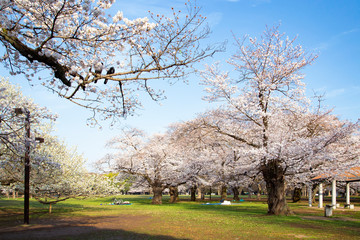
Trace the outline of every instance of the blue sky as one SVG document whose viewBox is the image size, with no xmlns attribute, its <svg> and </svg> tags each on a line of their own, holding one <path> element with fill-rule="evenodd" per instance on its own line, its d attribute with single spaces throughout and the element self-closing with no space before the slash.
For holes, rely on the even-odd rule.
<svg viewBox="0 0 360 240">
<path fill-rule="evenodd" d="M 202 7 L 202 15 L 206 16 L 212 31 L 211 37 L 207 40 L 214 43 L 228 40 L 227 51 L 214 56 L 205 62 L 223 61 L 234 53 L 232 33 L 239 37 L 248 34 L 252 36 L 259 36 L 264 30 L 266 25 L 271 26 L 281 23 L 280 31 L 285 32 L 290 38 L 298 36 L 297 43 L 302 45 L 306 50 L 315 51 L 319 56 L 315 63 L 305 70 L 305 81 L 309 96 L 314 92 L 325 94 L 326 101 L 324 103 L 343 119 L 355 121 L 359 118 L 360 108 L 360 0 L 207 0 L 198 0 L 197 4 Z M 0 76 L 9 77 L 11 82 L 22 86 L 24 94 L 31 97 L 40 105 L 45 106 L 60 115 L 57 124 L 57 134 L 69 144 L 78 146 L 78 151 L 88 158 L 89 166 L 104 155 L 108 150 L 104 148 L 106 141 L 117 134 L 120 127 L 125 124 L 134 126 L 145 130 L 151 133 L 162 131 L 171 123 L 192 118 L 197 114 L 211 108 L 211 105 L 201 100 L 203 93 L 202 87 L 198 85 L 198 77 L 194 76 L 190 77 L 188 86 L 180 82 L 170 87 L 164 82 L 156 84 L 166 91 L 167 99 L 158 104 L 147 98 L 143 103 L 144 109 L 137 112 L 138 116 L 130 117 L 113 129 L 109 129 L 105 122 L 103 130 L 86 126 L 86 120 L 90 113 L 52 94 L 40 86 L 32 87 L 21 76 L 13 77 L 9 75 L 7 70 L 0 66 Z M 118 0 L 113 8 L 124 11 L 124 16 L 130 19 L 147 16 L 147 10 L 157 13 L 163 13 L 169 11 L 173 6 L 177 9 L 184 7 L 184 1 L 174 0 L 134 0 L 130 1 Z"/>
</svg>

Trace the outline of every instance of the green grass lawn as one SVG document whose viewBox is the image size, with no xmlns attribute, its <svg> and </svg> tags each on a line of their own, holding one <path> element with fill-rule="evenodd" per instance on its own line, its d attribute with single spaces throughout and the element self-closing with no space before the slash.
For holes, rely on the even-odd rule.
<svg viewBox="0 0 360 240">
<path fill-rule="evenodd" d="M 190 202 L 186 196 L 182 196 L 179 203 L 173 204 L 168 204 L 168 199 L 165 195 L 163 205 L 152 205 L 149 196 L 128 196 L 117 196 L 131 202 L 130 206 L 109 205 L 114 197 L 81 200 L 77 199 L 69 200 L 57 204 L 53 207 L 52 214 L 48 214 L 48 206 L 41 205 L 35 201 L 31 201 L 30 217 L 30 227 L 43 231 L 41 226 L 52 223 L 52 229 L 60 229 L 55 223 L 67 221 L 67 227 L 71 227 L 72 220 L 80 223 L 74 222 L 72 229 L 91 227 L 91 231 L 81 231 L 75 235 L 73 229 L 67 233 L 61 232 L 61 238 L 51 237 L 53 239 L 343 239 L 360 239 L 360 213 L 358 203 L 355 210 L 336 209 L 332 218 L 323 218 L 324 211 L 315 207 L 311 208 L 306 206 L 306 201 L 298 203 L 288 203 L 295 214 L 291 216 L 270 216 L 266 214 L 267 206 L 265 201 L 255 201 L 244 198 L 244 202 L 228 206 L 210 205 L 202 205 L 203 202 Z M 1 230 L 14 228 L 18 231 L 27 231 L 28 226 L 22 225 L 23 199 L 0 199 L 0 239 L 2 239 Z M 30 234 L 35 234 L 35 230 L 31 230 Z"/>
</svg>

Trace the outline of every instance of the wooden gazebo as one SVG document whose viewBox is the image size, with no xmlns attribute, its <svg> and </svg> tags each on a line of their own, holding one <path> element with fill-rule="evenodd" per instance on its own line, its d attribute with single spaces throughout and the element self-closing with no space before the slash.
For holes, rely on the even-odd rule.
<svg viewBox="0 0 360 240">
<path fill-rule="evenodd" d="M 338 181 L 345 182 L 346 184 L 346 201 L 345 208 L 349 208 L 351 207 L 350 202 L 350 183 L 355 182 L 359 182 L 360 180 L 360 167 L 354 167 L 350 169 L 350 170 L 336 176 L 332 181 L 332 206 L 334 210 L 336 207 L 336 182 Z M 327 179 L 333 176 L 334 175 L 326 174 L 325 173 L 311 179 L 314 183 L 315 181 L 319 182 L 319 208 L 323 208 L 323 185 L 321 181 L 321 180 L 326 179 Z"/>
</svg>

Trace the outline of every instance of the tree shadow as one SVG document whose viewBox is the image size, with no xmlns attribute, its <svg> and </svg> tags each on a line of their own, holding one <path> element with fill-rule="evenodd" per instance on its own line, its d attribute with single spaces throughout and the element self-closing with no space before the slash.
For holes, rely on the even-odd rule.
<svg viewBox="0 0 360 240">
<path fill-rule="evenodd" d="M 41 219 L 33 220 L 33 224 L 27 225 L 22 225 L 11 227 L 0 228 L 0 239 L 4 240 L 23 239 L 35 240 L 58 239 L 105 239 L 130 239 L 134 240 L 141 239 L 178 240 L 185 240 L 188 238 L 179 238 L 164 235 L 140 233 L 126 229 L 130 227 L 136 227 L 146 223 L 146 218 L 145 220 L 135 216 L 127 218 L 111 217 L 107 216 L 105 217 L 79 217 L 59 219 Z"/>
</svg>

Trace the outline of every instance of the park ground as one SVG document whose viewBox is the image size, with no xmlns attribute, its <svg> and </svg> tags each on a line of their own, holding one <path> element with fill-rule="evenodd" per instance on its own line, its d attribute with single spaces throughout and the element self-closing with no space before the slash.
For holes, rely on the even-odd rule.
<svg viewBox="0 0 360 240">
<path fill-rule="evenodd" d="M 168 199 L 165 195 L 163 205 L 152 205 L 149 196 L 131 196 L 125 195 L 116 197 L 125 201 L 130 201 L 132 205 L 111 205 L 114 197 L 87 199 L 74 199 L 56 204 L 52 209 L 52 214 L 48 213 L 48 206 L 42 205 L 32 199 L 30 203 L 30 225 L 23 225 L 23 199 L 0 199 L 0 239 L 137 239 L 265 239 L 360 239 L 360 199 L 354 199 L 355 209 L 345 209 L 341 207 L 335 210 L 332 217 L 324 217 L 324 210 L 316 207 L 309 208 L 305 199 L 297 203 L 288 203 L 295 214 L 288 216 L 270 216 L 266 214 L 267 208 L 266 199 L 259 200 L 249 199 L 244 196 L 242 202 L 232 202 L 230 206 L 214 205 L 204 205 L 204 203 L 216 203 L 218 199 L 190 202 L 187 196 L 180 196 L 180 202 L 173 204 L 168 203 Z"/>
</svg>

